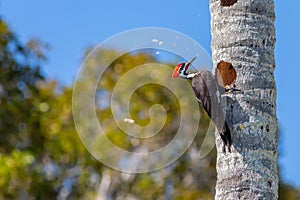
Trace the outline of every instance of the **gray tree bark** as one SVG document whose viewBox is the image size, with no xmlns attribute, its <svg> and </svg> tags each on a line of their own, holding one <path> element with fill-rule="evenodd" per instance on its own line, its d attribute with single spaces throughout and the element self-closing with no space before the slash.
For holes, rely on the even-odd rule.
<svg viewBox="0 0 300 200">
<path fill-rule="evenodd" d="M 216 194 L 215 199 L 222 199 L 226 200 L 233 199 L 278 199 L 278 168 L 277 164 L 278 150 L 278 143 L 276 109 L 276 87 L 274 79 L 274 73 L 275 63 L 274 56 L 275 34 L 274 23 L 275 17 L 273 0 L 210 0 L 211 22 L 212 41 L 211 45 L 214 67 L 222 60 L 232 63 L 237 71 L 237 78 L 236 85 L 243 91 L 235 95 L 229 94 L 224 97 L 227 121 L 231 130 L 233 143 L 232 153 L 222 154 L 222 141 L 216 133 L 216 141 L 218 154 L 217 159 L 217 173 Z"/>
</svg>

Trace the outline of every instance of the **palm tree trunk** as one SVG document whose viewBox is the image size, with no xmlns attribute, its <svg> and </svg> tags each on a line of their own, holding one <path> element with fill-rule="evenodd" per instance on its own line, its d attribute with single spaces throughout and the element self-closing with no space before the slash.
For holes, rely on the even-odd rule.
<svg viewBox="0 0 300 200">
<path fill-rule="evenodd" d="M 220 137 L 216 135 L 216 141 L 218 153 L 217 162 L 217 173 L 216 194 L 215 199 L 278 199 L 278 168 L 277 164 L 278 150 L 278 143 L 276 109 L 276 87 L 274 79 L 274 73 L 275 63 L 274 56 L 275 34 L 274 23 L 275 17 L 273 0 L 210 0 L 212 42 L 211 46 L 213 61 L 215 66 L 222 60 L 229 62 L 236 68 L 238 76 L 236 86 L 243 91 L 235 95 L 229 94 L 224 97 L 226 103 L 227 121 L 230 127 L 233 142 L 232 153 L 222 154 L 222 143 Z"/>
</svg>

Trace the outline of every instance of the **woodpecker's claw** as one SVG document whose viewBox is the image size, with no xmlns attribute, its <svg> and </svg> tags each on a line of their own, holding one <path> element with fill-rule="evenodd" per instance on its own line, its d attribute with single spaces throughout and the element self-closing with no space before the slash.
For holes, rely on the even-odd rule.
<svg viewBox="0 0 300 200">
<path fill-rule="evenodd" d="M 236 88 L 236 84 L 234 83 L 230 84 L 232 85 L 226 85 L 225 88 L 225 92 L 228 93 L 232 93 L 234 94 L 238 91 L 242 91 L 240 89 Z"/>
<path fill-rule="evenodd" d="M 241 90 L 237 88 L 236 89 L 236 85 L 234 81 L 231 85 L 229 85 L 225 86 L 225 92 L 228 93 L 232 93 L 235 98 L 236 96 L 236 92 L 241 92 Z"/>
</svg>

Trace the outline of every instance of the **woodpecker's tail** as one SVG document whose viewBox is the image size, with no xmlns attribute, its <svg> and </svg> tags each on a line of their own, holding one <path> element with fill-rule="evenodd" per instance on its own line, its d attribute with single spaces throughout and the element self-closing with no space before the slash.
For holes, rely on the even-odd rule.
<svg viewBox="0 0 300 200">
<path fill-rule="evenodd" d="M 223 142 L 223 153 L 226 153 L 226 146 L 227 146 L 229 154 L 230 152 L 231 154 L 231 133 L 229 128 L 226 122 L 225 122 L 221 132 L 220 133 L 221 138 Z"/>
</svg>

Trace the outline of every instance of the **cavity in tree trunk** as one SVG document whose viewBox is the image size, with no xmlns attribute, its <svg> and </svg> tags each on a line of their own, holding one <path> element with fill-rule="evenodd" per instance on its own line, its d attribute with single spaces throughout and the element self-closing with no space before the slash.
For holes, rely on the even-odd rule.
<svg viewBox="0 0 300 200">
<path fill-rule="evenodd" d="M 233 143 L 232 153 L 222 154 L 222 141 L 216 133 L 216 140 L 218 153 L 217 162 L 217 173 L 216 194 L 215 199 L 278 199 L 278 174 L 277 159 L 278 155 L 277 146 L 278 145 L 276 109 L 276 88 L 274 78 L 274 73 L 275 63 L 274 56 L 275 34 L 274 23 L 275 17 L 273 0 L 210 0 L 212 42 L 211 46 L 213 62 L 215 67 L 221 61 L 230 62 L 237 71 L 237 78 L 236 82 L 237 88 L 243 90 L 235 95 L 229 94 L 224 97 L 227 121 L 231 130 Z"/>
</svg>

